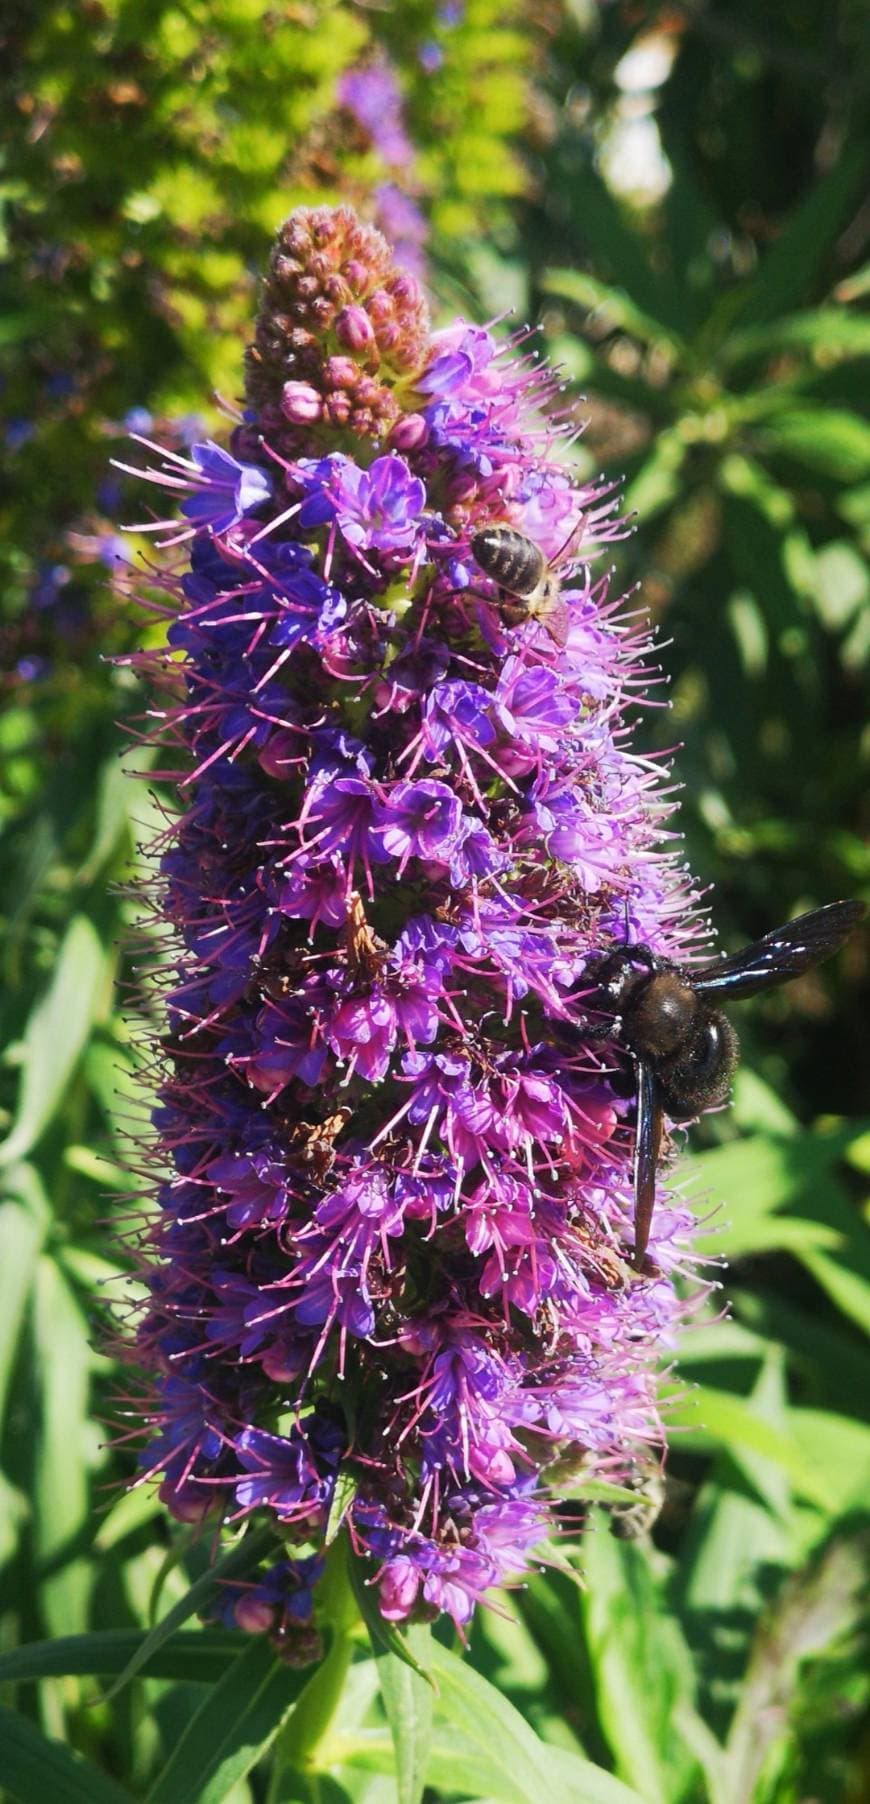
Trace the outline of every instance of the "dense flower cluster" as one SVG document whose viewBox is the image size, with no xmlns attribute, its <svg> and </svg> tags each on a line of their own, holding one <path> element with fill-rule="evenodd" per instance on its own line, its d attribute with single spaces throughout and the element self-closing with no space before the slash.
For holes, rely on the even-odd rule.
<svg viewBox="0 0 870 1804">
<path fill-rule="evenodd" d="M 671 807 L 660 764 L 631 751 L 624 711 L 645 688 L 646 624 L 590 567 L 595 553 L 621 530 L 613 494 L 599 483 L 578 487 L 560 461 L 552 380 L 522 348 L 461 320 L 432 336 L 411 278 L 391 271 L 384 241 L 340 212 L 296 213 L 279 234 L 249 366 L 249 408 L 227 448 L 205 442 L 148 473 L 177 494 L 181 518 L 153 528 L 190 554 L 184 570 L 166 580 L 169 651 L 155 662 L 166 697 L 155 733 L 183 806 L 163 851 L 157 908 L 174 932 L 155 1149 L 164 1162 L 159 1215 L 143 1232 L 147 1292 L 133 1355 L 157 1377 L 143 1466 L 177 1518 L 269 1519 L 290 1557 L 224 1595 L 229 1619 L 285 1641 L 308 1622 L 328 1517 L 342 1519 L 390 1620 L 446 1610 L 461 1624 L 488 1589 L 521 1573 L 551 1524 L 548 1498 L 561 1473 L 622 1476 L 660 1440 L 654 1368 L 680 1317 L 671 1276 L 685 1254 L 686 1214 L 662 1198 L 643 1275 L 631 1271 L 633 1084 L 629 1059 L 582 1037 L 591 958 L 627 936 L 678 957 L 698 927 L 663 824 Z M 470 533 L 494 521 L 516 526 L 565 572 L 565 643 L 534 618 L 506 625 L 497 588 L 473 563 Z M 330 415 L 326 374 L 341 359 L 348 406 Z"/>
</svg>

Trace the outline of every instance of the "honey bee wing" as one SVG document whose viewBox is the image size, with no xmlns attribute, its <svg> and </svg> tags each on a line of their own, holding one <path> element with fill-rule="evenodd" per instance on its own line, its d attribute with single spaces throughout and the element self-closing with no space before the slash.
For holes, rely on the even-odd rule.
<svg viewBox="0 0 870 1804">
<path fill-rule="evenodd" d="M 571 616 L 567 605 L 561 596 L 557 594 L 542 615 L 547 632 L 556 645 L 562 648 L 566 645 L 571 627 Z"/>
<path fill-rule="evenodd" d="M 634 1161 L 635 1237 L 633 1264 L 638 1270 L 642 1265 L 648 1242 L 655 1200 L 655 1182 L 661 1143 L 663 1115 L 658 1083 L 651 1065 L 642 1058 L 637 1058 L 637 1118 Z"/>
<path fill-rule="evenodd" d="M 804 914 L 735 953 L 692 971 L 687 978 L 697 996 L 750 996 L 788 981 L 835 953 L 844 943 L 866 912 L 865 903 L 855 900 L 843 900 Z"/>
</svg>

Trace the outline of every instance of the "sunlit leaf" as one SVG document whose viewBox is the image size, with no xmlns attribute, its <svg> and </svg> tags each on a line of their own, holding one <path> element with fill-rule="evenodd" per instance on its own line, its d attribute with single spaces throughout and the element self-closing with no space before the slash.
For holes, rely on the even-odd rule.
<svg viewBox="0 0 870 1804">
<path fill-rule="evenodd" d="M 777 1466 L 788 1476 L 796 1491 L 825 1511 L 836 1509 L 836 1494 L 829 1475 L 813 1461 L 806 1458 L 803 1450 L 789 1431 L 775 1427 L 764 1419 L 746 1399 L 706 1385 L 697 1387 L 688 1397 L 676 1396 L 668 1403 L 668 1420 L 679 1432 L 682 1447 L 706 1449 L 724 1445 L 742 1454 L 756 1454 Z"/>
<path fill-rule="evenodd" d="M 663 1803 L 683 1790 L 696 1762 L 674 1729 L 674 1714 L 679 1705 L 692 1712 L 694 1704 L 694 1679 L 691 1659 L 676 1622 L 667 1614 L 644 1552 L 636 1544 L 615 1539 L 599 1520 L 584 1538 L 580 1560 L 585 1581 L 582 1597 L 582 1611 L 595 1687 L 597 1713 L 620 1777 L 648 1798 Z"/>
<path fill-rule="evenodd" d="M 12 1375 L 20 1331 L 40 1251 L 49 1224 L 49 1205 L 37 1173 L 31 1166 L 15 1166 L 6 1176 L 2 1186 L 3 1199 L 0 1203 L 0 1423 L 3 1419 L 6 1398 Z"/>
<path fill-rule="evenodd" d="M 638 1795 L 610 1775 L 579 1757 L 560 1751 L 551 1763 L 549 1749 L 537 1738 L 521 1716 L 500 1693 L 466 1663 L 437 1643 L 432 1644 L 432 1668 L 439 1687 L 439 1715 L 463 1740 L 455 1747 L 448 1747 L 446 1760 L 439 1760 L 440 1783 L 453 1789 L 466 1789 L 462 1772 L 463 1744 L 474 1752 L 476 1783 L 480 1787 L 488 1774 L 489 1795 L 510 1804 L 539 1804 L 543 1796 L 553 1804 L 627 1804 Z"/>
<path fill-rule="evenodd" d="M 75 1546 L 88 1521 L 90 1501 L 87 1432 L 90 1372 L 95 1360 L 90 1347 L 90 1329 L 56 1263 L 44 1256 L 40 1262 L 35 1290 L 34 1333 L 41 1412 L 36 1449 L 34 1534 L 39 1568 L 45 1572 L 41 1586 L 41 1606 L 49 1626 L 57 1633 L 85 1628 L 92 1577 L 91 1569 Z"/>
<path fill-rule="evenodd" d="M 389 1651 L 376 1654 L 380 1690 L 395 1749 L 395 1767 L 398 1804 L 419 1804 L 425 1786 L 434 1707 L 433 1688 L 407 1663 Z M 431 1638 L 427 1629 L 409 1630 L 410 1645 L 419 1665 L 425 1670 L 430 1656 Z"/>
<path fill-rule="evenodd" d="M 95 1536 L 94 1545 L 97 1552 L 106 1553 L 119 1544 L 129 1535 L 136 1532 L 146 1523 L 163 1514 L 163 1506 L 155 1489 L 141 1485 L 122 1494 L 103 1517 Z"/>
<path fill-rule="evenodd" d="M 748 358 L 769 353 L 780 354 L 783 349 L 789 347 L 819 350 L 827 357 L 838 352 L 846 356 L 861 357 L 870 354 L 870 320 L 864 315 L 848 312 L 844 308 L 828 306 L 773 320 L 769 325 L 761 325 L 733 333 L 721 347 L 719 355 L 726 364 L 736 364 Z"/>
<path fill-rule="evenodd" d="M 92 1022 L 105 996 L 111 964 L 90 921 L 80 914 L 71 921 L 63 940 L 49 988 L 37 1004 L 29 1020 L 25 1036 L 23 1067 L 18 1102 L 12 1130 L 0 1147 L 0 1165 L 8 1165 L 23 1157 L 40 1138 L 65 1090 L 81 1055 Z"/>
</svg>

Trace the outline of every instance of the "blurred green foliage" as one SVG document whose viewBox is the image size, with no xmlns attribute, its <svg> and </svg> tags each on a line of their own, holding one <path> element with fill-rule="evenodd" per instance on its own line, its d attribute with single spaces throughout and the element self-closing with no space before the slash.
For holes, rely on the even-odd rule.
<svg viewBox="0 0 870 1804">
<path fill-rule="evenodd" d="M 122 595 L 87 568 L 113 426 L 131 407 L 203 412 L 212 383 L 234 394 L 257 268 L 273 223 L 294 200 L 361 195 L 385 172 L 336 107 L 339 74 L 377 47 L 396 67 L 415 155 L 410 185 L 432 221 L 427 249 L 436 293 L 483 317 L 514 303 L 543 330 L 591 421 L 577 464 L 625 474 L 639 529 L 618 560 L 660 619 L 674 708 L 647 716 L 646 744 L 684 743 L 679 763 L 692 868 L 716 884 L 714 919 L 735 944 L 795 910 L 866 885 L 861 757 L 870 614 L 866 557 L 870 516 L 867 12 L 862 0 L 761 9 L 745 0 L 546 5 L 535 16 L 492 4 L 297 4 L 13 4 L 5 26 L 7 113 L 19 121 L 4 167 L 9 257 L 3 281 L 12 482 L 3 517 L 8 565 L 2 620 L 6 692 L 0 723 L 3 948 L 0 1032 L 0 1786 L 11 1799 L 276 1804 L 281 1797 L 359 1804 L 442 1798 L 665 1804 L 855 1804 L 867 1794 L 868 1626 L 860 1584 L 868 1550 L 870 1256 L 865 947 L 740 1014 L 746 1053 L 731 1112 L 702 1123 L 680 1176 L 727 1271 L 701 1311 L 668 1384 L 672 1447 L 664 1508 L 652 1534 L 617 1540 L 606 1509 L 578 1493 L 577 1526 L 525 1594 L 476 1622 L 469 1662 L 435 1647 L 437 1696 L 391 1652 L 359 1641 L 321 1775 L 269 1777 L 268 1752 L 303 1682 L 254 1641 L 190 1624 L 209 1549 L 169 1526 L 147 1492 L 118 1493 L 130 1464 L 102 1426 L 115 1378 L 98 1333 L 102 1293 L 135 1296 L 135 1280 L 114 1281 L 137 1173 L 130 1136 L 139 1118 L 137 1012 L 116 1007 L 138 961 L 121 876 L 143 877 L 158 815 L 141 749 L 129 756 L 143 781 L 120 777 L 117 723 L 143 706 L 129 677 L 98 658 L 140 632 Z M 34 569 L 69 563 L 61 614 L 33 603 Z M 157 1620 L 145 1674 L 109 1694 Z"/>
<path fill-rule="evenodd" d="M 213 417 L 213 390 L 234 398 L 239 389 L 240 349 L 250 331 L 256 284 L 274 230 L 293 205 L 349 199 L 370 210 L 379 185 L 397 178 L 430 219 L 434 243 L 505 215 L 505 201 L 522 187 L 522 167 L 512 143 L 525 121 L 530 41 L 515 7 L 475 0 L 455 13 L 428 0 L 386 9 L 345 0 L 183 0 L 93 0 L 69 9 L 45 0 L 10 0 L 0 31 L 7 116 L 14 121 L 0 176 L 8 257 L 0 289 L 6 357 L 3 407 L 12 455 L 9 497 L 0 516 L 8 558 L 7 579 L 22 605 L 36 560 L 65 561 L 67 529 L 77 518 L 94 514 L 106 471 L 106 438 L 133 407 L 161 415 Z M 339 84 L 346 71 L 389 56 L 403 101 L 410 154 L 398 170 L 339 102 Z"/>
</svg>

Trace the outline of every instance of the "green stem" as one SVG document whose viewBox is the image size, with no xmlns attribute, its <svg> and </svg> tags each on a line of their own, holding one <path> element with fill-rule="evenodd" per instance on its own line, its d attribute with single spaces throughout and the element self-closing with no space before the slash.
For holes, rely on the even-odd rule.
<svg viewBox="0 0 870 1804">
<path fill-rule="evenodd" d="M 286 1790 L 282 1776 L 290 1777 L 289 1769 L 303 1782 L 305 1798 L 317 1798 L 317 1775 L 327 1764 L 324 1745 L 340 1703 L 352 1655 L 354 1634 L 360 1618 L 348 1575 L 346 1537 L 340 1535 L 329 1552 L 318 1596 L 319 1612 L 330 1634 L 329 1650 L 303 1691 L 275 1745 L 268 1804 L 279 1804 L 298 1795 L 296 1788 Z"/>
</svg>

